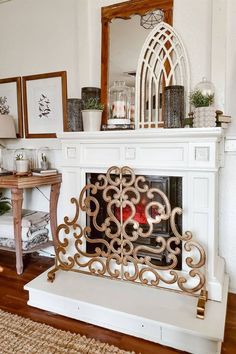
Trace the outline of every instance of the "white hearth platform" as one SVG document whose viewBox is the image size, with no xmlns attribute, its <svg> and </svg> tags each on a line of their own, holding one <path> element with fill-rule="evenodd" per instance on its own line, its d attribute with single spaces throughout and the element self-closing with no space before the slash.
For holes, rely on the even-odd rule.
<svg viewBox="0 0 236 354">
<path fill-rule="evenodd" d="M 223 340 L 228 289 L 228 278 L 226 275 L 223 289 L 223 301 L 219 302 L 209 300 L 206 305 L 206 315 L 204 320 L 196 319 L 196 312 L 197 298 L 190 296 L 164 290 L 147 287 L 127 282 L 95 277 L 79 273 L 59 270 L 53 283 L 47 282 L 47 271 L 26 285 L 25 289 L 29 291 L 29 305 L 106 328 L 131 335 L 195 354 L 220 354 L 221 344 Z"/>
</svg>

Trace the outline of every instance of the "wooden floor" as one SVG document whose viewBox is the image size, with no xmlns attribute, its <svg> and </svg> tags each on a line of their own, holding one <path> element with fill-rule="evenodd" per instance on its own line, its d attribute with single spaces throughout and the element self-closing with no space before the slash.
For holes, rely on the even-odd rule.
<svg viewBox="0 0 236 354">
<path fill-rule="evenodd" d="M 27 305 L 28 293 L 23 290 L 23 286 L 28 282 L 47 269 L 53 264 L 53 260 L 45 257 L 41 257 L 36 254 L 25 256 L 24 261 L 25 270 L 23 276 L 17 276 L 15 270 L 15 260 L 14 253 L 0 251 L 0 308 L 6 311 L 24 316 L 36 321 L 48 324 L 60 329 L 67 330 L 98 339 L 98 340 L 112 344 L 126 350 L 133 351 L 144 354 L 169 354 L 184 353 L 179 351 L 153 343 L 115 332 L 64 317 L 31 307 Z M 229 294 L 228 306 L 224 345 L 223 343 L 222 353 L 232 354 L 236 354 L 236 295 Z"/>
</svg>

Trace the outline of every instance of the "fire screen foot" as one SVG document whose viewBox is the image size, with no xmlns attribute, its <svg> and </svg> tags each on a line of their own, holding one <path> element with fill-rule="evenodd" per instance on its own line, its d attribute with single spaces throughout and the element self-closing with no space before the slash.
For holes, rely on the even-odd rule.
<svg viewBox="0 0 236 354">
<path fill-rule="evenodd" d="M 197 313 L 196 317 L 200 319 L 204 319 L 205 317 L 205 306 L 208 299 L 208 294 L 207 290 L 201 290 L 198 300 L 197 307 Z"/>
<path fill-rule="evenodd" d="M 54 267 L 53 269 L 48 272 L 47 276 L 47 280 L 52 283 L 53 283 L 55 279 L 55 275 L 56 271 L 60 270 L 59 269 L 58 267 Z"/>
</svg>

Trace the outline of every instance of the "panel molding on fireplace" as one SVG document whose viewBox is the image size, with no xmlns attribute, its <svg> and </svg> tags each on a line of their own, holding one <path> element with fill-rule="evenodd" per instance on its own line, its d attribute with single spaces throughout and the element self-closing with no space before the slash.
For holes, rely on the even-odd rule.
<svg viewBox="0 0 236 354">
<path fill-rule="evenodd" d="M 62 133 L 58 134 L 62 141 L 63 155 L 62 165 L 84 167 L 94 166 L 107 168 L 113 164 L 118 165 L 124 165 L 130 161 L 132 166 L 141 167 L 139 166 L 152 167 L 156 164 L 161 168 L 175 169 L 174 168 L 187 170 L 192 169 L 211 170 L 218 169 L 220 165 L 219 145 L 223 138 L 222 128 L 202 129 L 159 129 L 146 132 L 141 131 L 91 132 L 85 132 Z"/>
<path fill-rule="evenodd" d="M 123 166 L 127 165 L 134 169 L 140 174 L 166 176 L 179 176 L 183 178 L 183 189 L 184 193 L 183 204 L 184 215 L 183 222 L 183 229 L 196 231 L 196 236 L 207 249 L 208 284 L 209 298 L 214 300 L 221 301 L 224 276 L 224 260 L 218 255 L 218 197 L 217 193 L 219 168 L 222 166 L 221 153 L 224 149 L 224 131 L 220 128 L 201 128 L 187 129 L 158 129 L 130 131 L 100 132 L 84 132 L 62 133 L 57 135 L 61 139 L 63 155 L 62 160 L 63 179 L 67 181 L 67 172 L 76 171 L 78 178 L 76 190 L 81 191 L 85 183 L 85 173 L 104 173 L 111 165 Z M 75 195 L 75 189 L 73 184 L 65 183 L 63 198 L 69 202 L 70 198 Z M 204 202 L 200 197 L 204 190 Z M 66 152 L 69 147 L 70 151 L 69 158 Z M 198 226 L 200 221 L 202 224 L 202 228 Z M 96 160 L 93 154 L 96 150 Z M 208 208 L 205 202 L 208 201 Z"/>
</svg>

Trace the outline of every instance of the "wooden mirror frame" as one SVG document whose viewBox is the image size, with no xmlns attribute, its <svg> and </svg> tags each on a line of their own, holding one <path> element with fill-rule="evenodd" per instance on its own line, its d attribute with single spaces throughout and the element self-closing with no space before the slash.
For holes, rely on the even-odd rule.
<svg viewBox="0 0 236 354">
<path fill-rule="evenodd" d="M 102 7 L 101 11 L 102 29 L 102 40 L 101 63 L 101 100 L 104 105 L 103 119 L 102 120 L 103 124 L 106 124 L 107 120 L 107 115 L 108 111 L 107 107 L 108 103 L 108 80 L 109 58 L 109 47 L 110 33 L 109 24 L 113 19 L 117 18 L 127 20 L 133 15 L 144 15 L 149 12 L 159 9 L 163 10 L 164 14 L 164 21 L 172 26 L 173 22 L 173 4 L 174 0 L 131 0 L 126 2 L 118 3 L 113 5 Z"/>
</svg>

